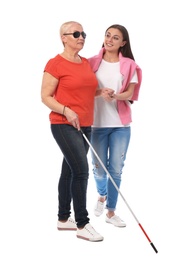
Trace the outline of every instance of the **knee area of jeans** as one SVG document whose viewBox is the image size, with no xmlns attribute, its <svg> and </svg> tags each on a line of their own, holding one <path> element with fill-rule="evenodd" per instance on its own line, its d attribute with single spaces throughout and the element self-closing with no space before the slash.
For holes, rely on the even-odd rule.
<svg viewBox="0 0 189 260">
<path fill-rule="evenodd" d="M 118 170 L 114 171 L 116 170 L 112 171 L 110 169 L 110 172 L 109 172 L 112 177 L 116 179 L 121 179 L 122 173 L 122 169 Z"/>
</svg>

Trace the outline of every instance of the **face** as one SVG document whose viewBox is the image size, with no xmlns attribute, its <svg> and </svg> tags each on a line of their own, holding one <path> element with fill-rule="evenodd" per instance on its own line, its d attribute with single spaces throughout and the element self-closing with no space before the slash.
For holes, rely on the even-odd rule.
<svg viewBox="0 0 189 260">
<path fill-rule="evenodd" d="M 123 37 L 121 31 L 118 31 L 120 30 L 113 28 L 109 28 L 111 29 L 108 29 L 105 35 L 104 44 L 105 49 L 109 51 L 118 51 L 119 48 L 124 46 L 126 43 L 126 41 L 123 41 Z"/>
<path fill-rule="evenodd" d="M 77 24 L 73 23 L 75 24 L 70 25 L 69 29 L 61 36 L 63 42 L 65 47 L 68 47 L 74 49 L 81 50 L 83 48 L 85 41 L 86 35 L 81 25 Z"/>
</svg>

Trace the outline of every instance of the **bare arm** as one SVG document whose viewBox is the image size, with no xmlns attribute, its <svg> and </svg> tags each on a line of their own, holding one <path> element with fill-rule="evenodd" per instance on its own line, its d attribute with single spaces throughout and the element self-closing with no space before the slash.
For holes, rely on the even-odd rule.
<svg viewBox="0 0 189 260">
<path fill-rule="evenodd" d="M 73 126 L 79 130 L 80 130 L 79 118 L 75 112 L 69 108 L 64 106 L 64 105 L 59 103 L 55 98 L 54 100 L 54 94 L 58 85 L 58 79 L 57 79 L 50 74 L 46 72 L 45 71 L 42 79 L 41 94 L 41 99 L 43 103 L 53 111 L 60 114 L 64 115 L 67 119 Z"/>
<path fill-rule="evenodd" d="M 136 83 L 130 83 L 128 87 L 125 92 L 118 94 L 114 94 L 113 97 L 114 98 L 118 100 L 128 100 L 132 99 L 132 98 L 134 91 L 134 90 Z"/>
<path fill-rule="evenodd" d="M 45 71 L 42 80 L 41 95 L 41 99 L 43 103 L 53 111 L 60 114 L 63 114 L 64 105 L 61 104 L 54 99 L 54 94 L 56 90 L 58 84 L 58 80 L 50 74 L 46 72 Z"/>
<path fill-rule="evenodd" d="M 127 89 L 123 93 L 117 94 L 112 94 L 108 93 L 108 92 L 103 95 L 104 99 L 107 101 L 112 101 L 114 99 L 118 100 L 122 100 L 124 101 L 132 99 L 132 97 L 134 92 L 135 84 L 137 83 L 130 83 Z"/>
</svg>

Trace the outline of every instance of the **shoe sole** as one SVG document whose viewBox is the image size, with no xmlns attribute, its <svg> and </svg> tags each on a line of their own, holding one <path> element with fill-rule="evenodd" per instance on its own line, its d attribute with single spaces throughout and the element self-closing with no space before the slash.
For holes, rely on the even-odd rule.
<svg viewBox="0 0 189 260">
<path fill-rule="evenodd" d="M 88 238 L 81 236 L 77 235 L 77 238 L 85 240 L 92 242 L 98 242 L 103 241 L 103 238 L 95 239 L 96 240 Z"/>
<path fill-rule="evenodd" d="M 94 213 L 95 216 L 98 217 L 102 215 L 104 213 L 98 214 L 96 214 Z"/>
<path fill-rule="evenodd" d="M 57 227 L 58 230 L 61 231 L 76 231 L 78 229 L 76 228 L 61 228 Z"/>
<path fill-rule="evenodd" d="M 116 227 L 120 227 L 121 228 L 126 227 L 126 223 L 125 225 L 116 225 L 111 222 L 110 222 L 106 220 L 106 223 L 114 225 Z"/>
</svg>

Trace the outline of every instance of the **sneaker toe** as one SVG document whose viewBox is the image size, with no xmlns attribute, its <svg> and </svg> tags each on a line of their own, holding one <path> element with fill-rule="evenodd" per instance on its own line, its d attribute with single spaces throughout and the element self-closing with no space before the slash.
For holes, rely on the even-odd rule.
<svg viewBox="0 0 189 260">
<path fill-rule="evenodd" d="M 87 223 L 83 229 L 77 229 L 77 237 L 81 239 L 87 240 L 93 242 L 102 241 L 104 239 L 103 236 L 101 236 L 88 222 L 88 225 Z"/>
<path fill-rule="evenodd" d="M 126 223 L 117 216 L 115 214 L 113 217 L 109 218 L 106 216 L 106 220 L 104 220 L 108 223 L 112 224 L 117 227 L 126 227 Z"/>
</svg>

